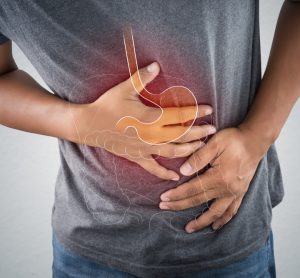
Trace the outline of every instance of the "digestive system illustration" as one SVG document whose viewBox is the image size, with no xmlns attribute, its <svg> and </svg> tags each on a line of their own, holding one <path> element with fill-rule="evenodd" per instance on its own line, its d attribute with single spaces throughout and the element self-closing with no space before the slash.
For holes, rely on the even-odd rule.
<svg viewBox="0 0 300 278">
<path fill-rule="evenodd" d="M 88 173 L 89 165 L 89 158 L 91 151 L 89 147 L 83 146 L 84 168 L 87 172 L 84 176 L 82 187 L 84 188 L 84 198 L 87 209 L 92 215 L 95 221 L 107 225 L 112 225 L 120 223 L 123 221 L 131 221 L 132 224 L 139 225 L 146 219 L 141 212 L 142 207 L 139 203 L 145 203 L 149 206 L 157 206 L 157 201 L 150 196 L 142 193 L 142 188 L 150 182 L 141 175 L 137 175 L 135 183 L 137 188 L 124 188 L 121 183 L 125 180 L 129 183 L 128 165 L 118 158 L 118 156 L 112 155 L 102 149 L 98 149 L 100 155 L 106 158 L 107 162 L 111 158 L 111 163 L 108 167 L 107 171 L 113 173 L 112 180 L 112 186 L 108 187 L 103 184 L 99 186 L 102 182 L 101 178 L 98 183 L 90 182 Z M 196 98 L 192 92 L 187 88 L 183 86 L 172 86 L 158 94 L 154 94 L 148 91 L 143 84 L 139 74 L 135 74 L 138 70 L 134 41 L 131 27 L 125 27 L 123 30 L 123 36 L 128 66 L 132 84 L 139 96 L 152 104 L 156 107 L 161 109 L 161 114 L 159 118 L 150 123 L 144 123 L 135 118 L 130 116 L 126 116 L 120 119 L 117 124 L 118 129 L 124 132 L 129 126 L 135 129 L 140 139 L 146 143 L 153 144 L 152 140 L 151 142 L 139 135 L 143 134 L 140 129 L 148 127 L 155 124 L 159 121 L 165 120 L 164 108 L 173 107 L 177 107 L 194 106 L 194 120 L 181 124 L 184 128 L 179 136 L 172 138 L 172 142 L 189 131 L 195 120 L 198 110 Z M 179 220 L 187 221 L 194 218 L 201 213 L 208 207 L 204 206 L 188 212 L 182 211 L 173 212 L 171 211 L 157 211 L 153 208 L 153 214 L 149 220 L 149 233 L 152 233 L 152 229 L 163 229 L 168 222 L 178 234 L 176 235 L 175 246 L 178 238 L 186 235 L 182 231 Z M 103 195 L 107 196 L 111 194 L 117 198 L 104 198 Z M 136 169 L 130 166 L 129 170 L 133 173 Z M 205 230 L 202 234 L 211 233 L 211 231 Z M 100 77 L 97 75 L 91 77 L 91 79 Z M 114 74 L 107 74 L 107 76 L 114 76 Z M 143 88 L 139 91 L 137 88 Z"/>
<path fill-rule="evenodd" d="M 196 119 L 197 112 L 198 108 L 196 99 L 193 93 L 187 88 L 183 86 L 172 86 L 159 93 L 152 93 L 147 90 L 142 82 L 140 75 L 138 71 L 138 66 L 133 34 L 131 26 L 126 26 L 123 32 L 123 36 L 127 61 L 132 84 L 139 96 L 156 107 L 161 109 L 161 114 L 157 119 L 149 123 L 143 122 L 132 116 L 126 116 L 121 118 L 116 125 L 116 129 L 124 133 L 130 127 L 135 129 L 140 140 L 150 144 L 162 144 L 175 141 L 188 132 Z M 154 125 L 158 125 L 163 126 L 170 121 L 168 113 L 164 113 L 164 108 L 171 107 L 183 107 L 185 106 L 191 106 L 192 120 L 185 123 L 179 123 L 182 127 L 179 133 L 178 132 L 171 135 L 171 139 L 167 142 L 159 142 L 154 139 L 150 139 L 145 136 L 145 129 L 149 128 Z"/>
</svg>

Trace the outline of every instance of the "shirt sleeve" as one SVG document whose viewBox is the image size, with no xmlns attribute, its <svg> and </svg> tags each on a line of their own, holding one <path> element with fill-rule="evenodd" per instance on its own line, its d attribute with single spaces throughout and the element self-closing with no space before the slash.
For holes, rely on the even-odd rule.
<svg viewBox="0 0 300 278">
<path fill-rule="evenodd" d="M 10 40 L 7 38 L 7 37 L 0 33 L 0 44 L 2 44 Z"/>
</svg>

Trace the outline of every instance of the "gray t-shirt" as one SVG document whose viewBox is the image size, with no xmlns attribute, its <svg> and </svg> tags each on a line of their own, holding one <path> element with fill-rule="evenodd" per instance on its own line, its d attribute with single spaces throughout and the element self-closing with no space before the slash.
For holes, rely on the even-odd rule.
<svg viewBox="0 0 300 278">
<path fill-rule="evenodd" d="M 4 42 L 6 37 L 14 41 L 23 51 L 55 94 L 71 102 L 86 103 L 96 99 L 107 90 L 129 77 L 122 35 L 124 25 L 130 23 L 133 30 L 139 68 L 153 61 L 159 61 L 161 68 L 160 76 L 148 87 L 156 88 L 160 91 L 174 85 L 186 85 L 195 95 L 199 103 L 209 103 L 214 107 L 213 123 L 220 129 L 235 126 L 243 120 L 253 100 L 261 79 L 258 9 L 260 4 L 254 0 L 209 0 L 204 1 L 164 0 L 76 1 L 66 0 L 41 1 L 1 0 L 0 13 L 0 41 Z M 272 208 L 282 200 L 283 190 L 280 168 L 275 147 L 271 147 L 259 166 L 237 215 L 222 229 L 215 232 L 209 227 L 199 232 L 188 234 L 183 230 L 186 223 L 207 209 L 209 204 L 179 212 L 161 211 L 158 207 L 160 193 L 189 179 L 183 176 L 179 182 L 162 180 L 150 174 L 137 165 L 102 149 L 79 145 L 63 140 L 59 140 L 61 164 L 56 184 L 55 199 L 52 222 L 54 231 L 64 246 L 77 254 L 85 256 L 97 262 L 143 277 L 165 277 L 224 265 L 243 258 L 258 249 L 265 241 L 270 231 Z M 183 160 L 158 158 L 160 163 L 178 171 Z"/>
</svg>

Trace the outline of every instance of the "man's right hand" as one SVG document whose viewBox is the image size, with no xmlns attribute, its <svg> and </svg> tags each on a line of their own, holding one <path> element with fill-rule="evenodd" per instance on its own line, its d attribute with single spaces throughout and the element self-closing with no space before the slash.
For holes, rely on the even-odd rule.
<svg viewBox="0 0 300 278">
<path fill-rule="evenodd" d="M 158 107 L 150 107 L 145 105 L 140 101 L 138 93 L 134 87 L 130 78 L 112 88 L 99 97 L 95 102 L 88 104 L 70 104 L 69 106 L 72 116 L 74 125 L 70 125 L 71 130 L 67 133 L 72 135 L 70 140 L 77 143 L 84 144 L 95 147 L 101 147 L 114 154 L 125 158 L 136 163 L 152 174 L 160 178 L 170 180 L 178 180 L 179 176 L 176 172 L 169 170 L 158 164 L 152 155 L 158 155 L 169 158 L 182 157 L 186 157 L 193 153 L 204 144 L 199 140 L 216 131 L 212 125 L 192 126 L 190 130 L 174 142 L 169 134 L 180 134 L 183 128 L 182 124 L 195 119 L 195 107 L 191 106 L 181 107 L 164 108 L 162 115 L 162 110 Z M 145 136 L 149 136 L 159 144 L 150 144 L 141 140 L 136 131 L 132 128 L 126 129 L 125 133 L 116 128 L 119 120 L 126 116 L 130 116 L 135 118 L 144 123 L 152 123 L 161 116 L 160 120 L 149 126 L 144 130 L 140 130 Z M 156 62 L 149 67 L 145 68 L 139 70 L 139 74 L 144 85 L 145 86 L 153 80 L 159 73 L 159 67 Z M 198 105 L 196 118 L 208 115 L 212 113 L 212 108 L 207 105 Z M 161 128 L 166 125 L 169 127 Z"/>
<path fill-rule="evenodd" d="M 161 108 L 145 106 L 138 98 L 138 93 L 134 89 L 130 78 L 110 89 L 94 102 L 90 104 L 72 104 L 42 88 L 33 78 L 23 71 L 17 69 L 12 56 L 11 41 L 0 45 L 0 124 L 13 128 L 29 132 L 51 136 L 90 146 L 101 147 L 117 155 L 135 162 L 149 172 L 163 179 L 179 179 L 177 173 L 164 168 L 156 162 L 151 155 L 159 155 L 170 158 L 188 156 L 199 148 L 203 144 L 198 140 L 212 133 L 209 125 L 193 127 L 176 141 L 169 142 L 168 137 L 176 129 L 181 129 L 182 125 L 175 126 L 170 125 L 166 128 L 152 126 L 152 130 L 146 130 L 150 136 L 156 136 L 155 140 L 161 139 L 164 144 L 147 144 L 139 138 L 132 128 L 124 133 L 116 129 L 116 125 L 123 116 L 132 116 L 144 122 L 151 122 L 161 115 Z M 167 118 L 179 123 L 190 119 L 191 108 L 183 107 L 181 108 L 168 108 Z M 145 69 L 141 69 L 139 73 L 145 86 L 157 76 L 159 69 L 157 64 L 157 68 L 149 72 Z M 208 110 L 211 114 L 211 108 L 207 106 L 199 106 L 197 118 L 206 115 Z M 165 118 L 158 124 L 167 124 Z M 132 130 L 132 134 L 126 132 Z M 192 114 L 195 118 L 195 113 Z"/>
</svg>

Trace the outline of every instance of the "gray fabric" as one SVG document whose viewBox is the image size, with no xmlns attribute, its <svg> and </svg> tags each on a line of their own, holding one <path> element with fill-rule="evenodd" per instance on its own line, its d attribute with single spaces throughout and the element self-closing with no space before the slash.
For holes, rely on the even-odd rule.
<svg viewBox="0 0 300 278">
<path fill-rule="evenodd" d="M 0 32 L 0 44 L 2 44 L 8 41 L 9 39 L 2 34 Z"/>
<path fill-rule="evenodd" d="M 122 28 L 126 22 L 132 24 L 139 66 L 143 66 L 155 60 L 160 63 L 162 71 L 158 79 L 149 86 L 149 90 L 157 88 L 161 90 L 173 85 L 184 85 L 194 92 L 199 103 L 210 103 L 215 109 L 212 121 L 220 129 L 237 125 L 243 120 L 253 100 L 261 79 L 258 10 L 258 1 L 250 0 L 169 1 L 163 0 L 125 1 L 78 1 L 64 0 L 40 1 L 2 0 L 0 8 L 0 29 L 22 49 L 55 94 L 71 102 L 84 103 L 93 101 L 108 89 L 128 77 L 128 72 L 122 36 Z M 133 163 L 113 155 L 102 149 L 87 147 L 59 139 L 61 166 L 57 180 L 52 222 L 54 230 L 62 243 L 74 252 L 99 262 L 142 277 L 164 277 L 224 265 L 243 258 L 259 248 L 265 241 L 269 233 L 273 205 L 277 205 L 283 197 L 283 187 L 275 146 L 271 147 L 259 166 L 237 215 L 231 222 L 219 231 L 214 232 L 209 228 L 193 234 L 187 234 L 184 230 L 184 224 L 207 209 L 207 205 L 179 212 L 162 212 L 158 207 L 159 197 L 162 192 L 183 182 L 189 178 L 181 178 L 180 182 L 164 181 L 151 175 Z M 173 169 L 178 169 L 183 159 L 170 160 L 159 158 L 159 162 Z"/>
</svg>

